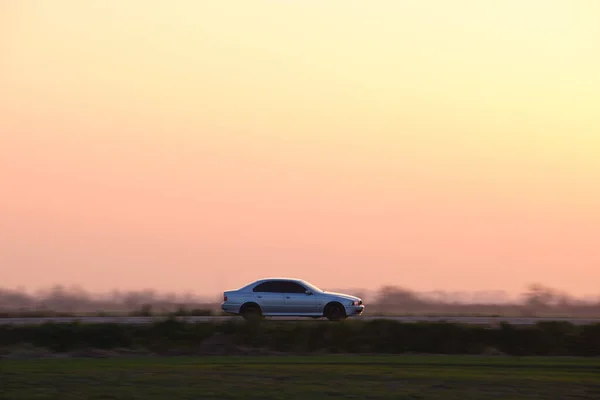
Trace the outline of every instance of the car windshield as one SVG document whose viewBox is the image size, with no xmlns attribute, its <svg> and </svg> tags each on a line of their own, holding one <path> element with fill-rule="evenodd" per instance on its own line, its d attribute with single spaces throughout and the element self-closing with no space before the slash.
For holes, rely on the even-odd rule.
<svg viewBox="0 0 600 400">
<path fill-rule="evenodd" d="M 314 292 L 323 292 L 323 290 L 310 283 L 306 281 L 301 281 L 302 284 L 309 289 Z"/>
</svg>

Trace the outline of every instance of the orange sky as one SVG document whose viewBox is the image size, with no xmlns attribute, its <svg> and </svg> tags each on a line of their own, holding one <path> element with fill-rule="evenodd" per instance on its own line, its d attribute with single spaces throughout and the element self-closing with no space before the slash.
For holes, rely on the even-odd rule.
<svg viewBox="0 0 600 400">
<path fill-rule="evenodd" d="M 596 0 L 542 0 L 483 2 L 478 0 L 370 1 L 138 1 L 26 0 L 0 3 L 0 286 L 38 288 L 57 283 L 81 285 L 90 290 L 148 288 L 211 294 L 268 275 L 298 276 L 324 287 L 375 287 L 394 283 L 418 290 L 522 290 L 529 282 L 540 282 L 578 294 L 600 292 L 600 5 Z"/>
</svg>

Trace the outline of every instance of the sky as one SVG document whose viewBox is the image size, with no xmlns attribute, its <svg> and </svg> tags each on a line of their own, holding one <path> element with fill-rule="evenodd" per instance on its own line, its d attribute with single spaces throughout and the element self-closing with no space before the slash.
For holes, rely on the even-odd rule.
<svg viewBox="0 0 600 400">
<path fill-rule="evenodd" d="M 150 288 L 179 292 L 218 293 L 266 276 L 298 276 L 319 286 L 375 289 L 385 284 L 418 290 L 521 292 L 529 283 L 538 282 L 580 295 L 600 292 L 600 26 L 600 3 L 593 0 L 513 0 L 489 2 L 475 0 L 269 1 L 125 0 L 25 0 L 0 2 L 0 287 L 42 288 L 55 284 L 80 285 L 92 291 Z"/>
</svg>

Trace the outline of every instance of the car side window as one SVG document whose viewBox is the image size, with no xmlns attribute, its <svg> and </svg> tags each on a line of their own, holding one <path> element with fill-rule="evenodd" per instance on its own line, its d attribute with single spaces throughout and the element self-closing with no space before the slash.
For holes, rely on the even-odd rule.
<svg viewBox="0 0 600 400">
<path fill-rule="evenodd" d="M 277 288 L 274 284 L 274 282 L 263 282 L 255 287 L 252 292 L 271 293 L 277 292 Z"/>
<path fill-rule="evenodd" d="M 281 283 L 282 287 L 282 292 L 287 293 L 302 294 L 306 292 L 306 288 L 305 288 L 301 285 L 295 282 L 283 282 Z"/>
<path fill-rule="evenodd" d="M 301 285 L 295 282 L 281 281 L 267 281 L 269 282 L 264 282 L 256 286 L 253 290 L 253 292 L 268 293 L 297 293 L 295 294 L 305 293 L 306 289 Z"/>
</svg>

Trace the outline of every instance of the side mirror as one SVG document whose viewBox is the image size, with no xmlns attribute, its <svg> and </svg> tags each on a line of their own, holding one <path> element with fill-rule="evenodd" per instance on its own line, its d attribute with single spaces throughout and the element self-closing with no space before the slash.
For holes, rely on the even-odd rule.
<svg viewBox="0 0 600 400">
<path fill-rule="evenodd" d="M 307 295 L 312 295 L 313 294 L 311 290 L 306 290 L 305 293 Z"/>
</svg>

